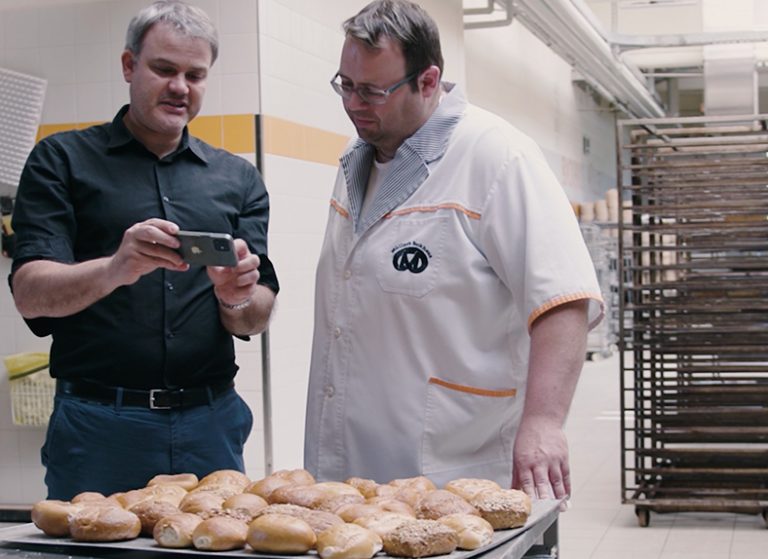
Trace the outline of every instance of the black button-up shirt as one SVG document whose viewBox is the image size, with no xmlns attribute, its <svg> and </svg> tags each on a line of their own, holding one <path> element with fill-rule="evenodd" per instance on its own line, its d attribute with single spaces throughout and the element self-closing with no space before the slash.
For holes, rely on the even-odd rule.
<svg viewBox="0 0 768 559">
<path fill-rule="evenodd" d="M 174 221 L 181 229 L 220 232 L 244 239 L 262 261 L 260 282 L 277 292 L 279 288 L 273 267 L 266 256 L 269 203 L 266 189 L 255 167 L 243 159 L 189 136 L 186 129 L 177 151 L 160 160 L 130 135 L 122 120 L 128 106 L 123 107 L 112 122 L 83 130 L 56 134 L 40 141 L 30 155 L 21 178 L 12 222 L 17 239 L 12 273 L 27 261 L 45 259 L 65 263 L 81 262 L 114 254 L 129 226 L 153 217 Z M 84 310 L 68 317 L 31 319 L 27 322 L 37 335 L 52 334 L 50 373 L 56 378 L 93 380 L 110 385 L 136 388 L 189 387 L 229 381 L 236 373 L 233 337 L 221 324 L 217 301 L 204 267 L 191 267 L 186 273 L 158 269 L 130 285 L 121 287 Z"/>
</svg>

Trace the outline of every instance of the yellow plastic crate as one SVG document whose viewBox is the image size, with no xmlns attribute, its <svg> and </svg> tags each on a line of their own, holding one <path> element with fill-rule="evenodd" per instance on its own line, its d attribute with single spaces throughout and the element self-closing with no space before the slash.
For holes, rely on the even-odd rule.
<svg viewBox="0 0 768 559">
<path fill-rule="evenodd" d="M 17 426 L 46 426 L 52 411 L 55 391 L 55 380 L 50 377 L 48 366 L 48 353 L 24 353 L 5 357 L 4 362 L 8 372 L 13 422 Z"/>
</svg>

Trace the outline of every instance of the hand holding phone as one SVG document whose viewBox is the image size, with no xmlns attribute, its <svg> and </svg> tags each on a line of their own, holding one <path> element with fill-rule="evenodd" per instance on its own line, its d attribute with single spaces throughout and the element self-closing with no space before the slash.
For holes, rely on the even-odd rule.
<svg viewBox="0 0 768 559">
<path fill-rule="evenodd" d="M 238 262 L 233 239 L 231 235 L 224 233 L 203 232 L 195 231 L 185 231 L 181 230 L 177 234 L 180 243 L 179 252 L 184 260 L 191 265 L 204 266 L 220 266 L 235 267 Z"/>
</svg>

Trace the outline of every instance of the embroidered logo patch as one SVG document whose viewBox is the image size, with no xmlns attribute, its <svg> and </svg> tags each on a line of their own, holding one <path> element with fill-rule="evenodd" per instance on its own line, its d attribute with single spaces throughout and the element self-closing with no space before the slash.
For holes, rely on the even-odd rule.
<svg viewBox="0 0 768 559">
<path fill-rule="evenodd" d="M 431 252 L 423 245 L 415 241 L 409 242 L 395 246 L 392 250 L 393 255 L 392 264 L 396 271 L 407 271 L 416 274 L 422 273 L 429 266 L 429 260 L 432 256 Z"/>
</svg>

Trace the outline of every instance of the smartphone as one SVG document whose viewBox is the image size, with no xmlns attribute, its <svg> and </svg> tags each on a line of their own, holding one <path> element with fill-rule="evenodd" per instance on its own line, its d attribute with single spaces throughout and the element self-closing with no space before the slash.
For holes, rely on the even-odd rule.
<svg viewBox="0 0 768 559">
<path fill-rule="evenodd" d="M 198 266 L 224 266 L 233 267 L 237 265 L 237 257 L 232 236 L 225 233 L 221 233 L 190 231 L 179 231 L 177 235 L 181 244 L 178 250 L 185 262 Z"/>
</svg>

